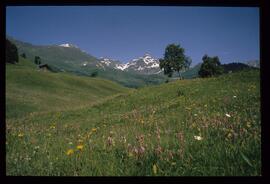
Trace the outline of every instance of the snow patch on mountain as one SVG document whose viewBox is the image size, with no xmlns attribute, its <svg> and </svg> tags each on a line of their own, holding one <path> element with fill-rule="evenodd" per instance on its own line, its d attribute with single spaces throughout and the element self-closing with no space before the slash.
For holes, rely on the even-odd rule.
<svg viewBox="0 0 270 184">
<path fill-rule="evenodd" d="M 72 47 L 79 48 L 77 46 L 72 44 L 67 43 L 61 44 L 58 46 L 70 48 Z"/>
<path fill-rule="evenodd" d="M 104 65 L 109 66 L 111 63 L 110 59 L 104 58 L 104 59 L 99 62 L 106 64 Z"/>
<path fill-rule="evenodd" d="M 111 59 L 101 57 L 99 61 L 101 62 L 98 65 L 99 67 L 104 66 L 101 68 L 108 67 L 124 71 L 133 71 L 144 74 L 153 74 L 161 71 L 159 67 L 159 60 L 154 58 L 150 54 L 146 53 L 143 57 L 140 57 L 133 59 L 130 61 L 126 63 L 121 63 L 118 61 Z"/>
</svg>

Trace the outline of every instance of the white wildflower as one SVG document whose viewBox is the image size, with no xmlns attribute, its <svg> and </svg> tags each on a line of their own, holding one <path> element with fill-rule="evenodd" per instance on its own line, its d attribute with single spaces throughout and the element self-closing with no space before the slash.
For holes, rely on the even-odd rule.
<svg viewBox="0 0 270 184">
<path fill-rule="evenodd" d="M 200 136 L 194 136 L 194 139 L 198 140 L 202 140 L 203 138 Z"/>
<path fill-rule="evenodd" d="M 228 117 L 230 117 L 232 116 L 226 113 L 225 115 Z"/>
</svg>

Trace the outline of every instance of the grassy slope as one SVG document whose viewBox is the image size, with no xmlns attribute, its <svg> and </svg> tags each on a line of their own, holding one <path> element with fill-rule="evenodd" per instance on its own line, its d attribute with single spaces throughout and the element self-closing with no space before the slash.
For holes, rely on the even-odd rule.
<svg viewBox="0 0 270 184">
<path fill-rule="evenodd" d="M 109 100 L 103 103 L 72 111 L 54 112 L 37 116 L 33 115 L 22 119 L 7 122 L 7 140 L 6 144 L 7 158 L 7 175 L 152 175 L 261 175 L 260 106 L 260 87 L 258 71 L 247 71 L 243 72 L 225 75 L 218 78 L 176 81 L 158 86 L 148 87 L 127 93 Z M 137 148 L 141 145 L 145 148 L 145 153 L 138 155 L 130 149 L 128 144 Z M 138 135 L 144 135 L 144 141 L 135 140 Z M 160 142 L 158 142 L 158 134 L 156 130 L 160 130 Z M 201 136 L 202 140 L 196 140 L 193 136 Z M 83 145 L 83 149 L 78 151 L 77 145 Z M 70 148 L 74 153 L 66 155 Z M 112 138 L 112 146 L 108 145 Z M 160 154 L 157 148 L 161 148 Z"/>
<path fill-rule="evenodd" d="M 110 81 L 98 78 L 80 77 L 74 75 L 62 73 L 55 73 L 40 71 L 38 71 L 36 66 L 26 59 L 20 58 L 20 61 L 18 65 L 6 64 L 6 118 L 14 118 L 23 116 L 31 112 L 39 112 L 61 110 L 73 108 L 75 106 L 83 106 L 95 103 L 101 99 L 119 93 L 128 91 L 126 90 L 128 89 Z"/>
</svg>

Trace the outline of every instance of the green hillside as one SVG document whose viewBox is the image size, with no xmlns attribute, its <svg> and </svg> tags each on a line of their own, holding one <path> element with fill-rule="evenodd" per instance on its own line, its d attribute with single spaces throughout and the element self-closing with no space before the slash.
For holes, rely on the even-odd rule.
<svg viewBox="0 0 270 184">
<path fill-rule="evenodd" d="M 19 63 L 15 65 L 11 64 L 6 64 L 6 118 L 14 118 L 23 116 L 32 112 L 39 112 L 61 110 L 93 104 L 113 95 L 127 91 L 129 90 L 113 82 L 99 78 L 81 77 L 66 73 L 56 73 L 40 71 L 38 69 L 32 62 L 21 57 Z"/>
<path fill-rule="evenodd" d="M 223 75 L 217 78 L 182 80 L 178 80 L 165 84 L 128 91 L 112 83 L 119 91 L 114 88 L 108 91 L 127 92 L 93 105 L 87 105 L 87 94 L 91 95 L 88 100 L 108 95 L 108 93 L 100 94 L 90 88 L 99 85 L 107 86 L 109 82 L 98 79 L 79 78 L 75 81 L 73 76 L 61 74 L 45 74 L 48 79 L 44 82 L 40 77 L 40 72 L 33 72 L 29 75 L 25 74 L 29 70 L 20 72 L 19 67 L 7 66 L 7 108 L 16 100 L 16 104 L 32 106 L 44 109 L 58 105 L 62 100 L 47 102 L 48 99 L 58 94 L 65 99 L 66 105 L 73 108 L 60 111 L 53 110 L 47 113 L 34 114 L 17 119 L 8 119 L 6 123 L 6 167 L 7 175 L 90 176 L 126 175 L 131 176 L 151 175 L 174 176 L 221 176 L 225 175 L 242 176 L 261 175 L 260 83 L 259 71 L 246 71 Z M 32 82 L 27 81 L 21 86 L 18 77 L 11 78 L 14 70 L 21 75 L 36 79 Z M 46 98 L 38 97 L 31 102 L 33 87 L 39 92 L 47 91 Z M 81 102 L 76 104 L 72 98 L 79 100 Z M 78 108 L 83 101 L 86 106 Z M 28 91 L 25 93 L 17 93 L 22 90 Z M 57 83 L 57 90 L 52 86 Z M 86 85 L 88 81 L 94 85 Z M 19 107 L 13 111 L 21 111 Z M 51 106 L 44 107 L 43 103 Z M 57 91 L 64 90 L 63 94 Z M 62 95 L 71 93 L 71 96 Z M 73 89 L 77 96 L 73 95 Z M 56 77 L 61 75 L 62 79 Z"/>
<path fill-rule="evenodd" d="M 54 71 L 63 71 L 74 74 L 82 76 L 90 76 L 93 72 L 97 71 L 100 78 L 111 80 L 116 82 L 127 87 L 137 88 L 140 87 L 150 85 L 163 83 L 166 77 L 162 75 L 144 75 L 123 71 L 114 69 L 107 67 L 105 69 L 97 67 L 98 59 L 84 52 L 77 48 L 72 47 L 70 48 L 49 45 L 47 46 L 42 46 L 34 45 L 17 40 L 11 37 L 7 36 L 7 38 L 13 42 L 17 47 L 19 51 L 19 54 L 25 53 L 28 59 L 34 63 L 35 56 L 40 56 L 42 64 L 43 63 L 49 64 L 51 68 L 52 67 Z M 85 62 L 89 64 L 86 66 L 82 66 Z"/>
</svg>

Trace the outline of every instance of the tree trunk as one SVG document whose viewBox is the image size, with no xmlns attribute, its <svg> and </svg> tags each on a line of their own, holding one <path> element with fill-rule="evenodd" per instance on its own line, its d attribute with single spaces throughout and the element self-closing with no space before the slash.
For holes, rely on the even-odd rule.
<svg viewBox="0 0 270 184">
<path fill-rule="evenodd" d="M 182 80 L 182 77 L 180 71 L 178 71 L 179 79 Z"/>
</svg>

